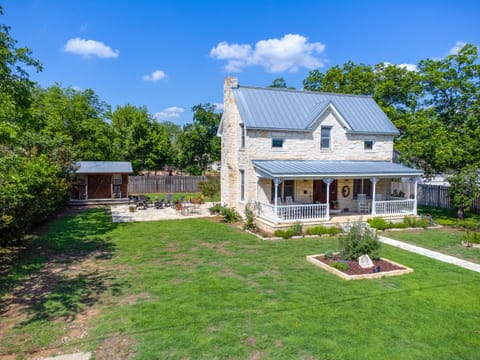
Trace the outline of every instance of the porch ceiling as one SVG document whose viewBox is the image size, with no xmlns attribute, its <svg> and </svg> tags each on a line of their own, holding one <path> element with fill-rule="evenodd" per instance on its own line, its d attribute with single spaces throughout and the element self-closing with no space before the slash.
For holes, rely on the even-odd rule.
<svg viewBox="0 0 480 360">
<path fill-rule="evenodd" d="M 258 174 L 262 177 L 271 179 L 275 178 L 292 179 L 298 179 L 339 178 L 395 177 L 414 177 L 424 175 L 421 170 L 415 169 L 402 165 L 385 161 L 342 161 L 320 160 L 253 160 L 252 162 Z"/>
</svg>

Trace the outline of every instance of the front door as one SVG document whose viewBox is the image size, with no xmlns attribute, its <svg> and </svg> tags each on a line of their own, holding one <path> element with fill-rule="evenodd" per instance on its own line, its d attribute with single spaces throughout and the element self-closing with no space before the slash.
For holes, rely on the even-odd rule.
<svg viewBox="0 0 480 360">
<path fill-rule="evenodd" d="M 323 180 L 314 180 L 313 187 L 313 200 L 315 204 L 315 202 L 326 203 L 327 199 L 326 198 L 327 184 L 325 184 Z M 337 180 L 334 180 L 330 185 L 330 193 L 329 195 L 330 205 L 331 207 L 333 201 L 337 200 Z"/>
</svg>

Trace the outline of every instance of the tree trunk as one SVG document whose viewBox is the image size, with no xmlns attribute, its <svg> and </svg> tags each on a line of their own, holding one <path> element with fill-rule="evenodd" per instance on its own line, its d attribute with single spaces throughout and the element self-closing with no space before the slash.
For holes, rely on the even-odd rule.
<svg viewBox="0 0 480 360">
<path fill-rule="evenodd" d="M 464 218 L 464 209 L 463 207 L 459 207 L 457 211 L 457 217 L 459 220 L 463 220 Z"/>
</svg>

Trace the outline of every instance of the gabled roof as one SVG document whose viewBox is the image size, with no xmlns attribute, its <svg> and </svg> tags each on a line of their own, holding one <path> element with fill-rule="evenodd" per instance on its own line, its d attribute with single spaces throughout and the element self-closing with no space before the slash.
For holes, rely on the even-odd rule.
<svg viewBox="0 0 480 360">
<path fill-rule="evenodd" d="M 291 90 L 283 89 L 241 86 L 231 89 L 246 128 L 297 131 L 311 131 L 312 127 L 322 114 L 329 109 L 336 113 L 337 117 L 344 121 L 347 131 L 354 133 L 367 133 L 396 135 L 398 131 L 382 110 L 371 97 L 366 96 Z"/>
<path fill-rule="evenodd" d="M 364 177 L 413 177 L 423 175 L 423 171 L 411 168 L 398 164 L 385 161 L 358 161 L 304 160 L 253 160 L 252 162 L 257 172 L 267 178 L 279 178 L 296 179 L 300 178 L 307 179 L 333 177 L 337 178 Z"/>
<path fill-rule="evenodd" d="M 79 161 L 74 163 L 75 171 L 77 174 L 110 173 L 133 173 L 132 166 L 130 162 L 103 161 L 102 161 Z"/>
</svg>

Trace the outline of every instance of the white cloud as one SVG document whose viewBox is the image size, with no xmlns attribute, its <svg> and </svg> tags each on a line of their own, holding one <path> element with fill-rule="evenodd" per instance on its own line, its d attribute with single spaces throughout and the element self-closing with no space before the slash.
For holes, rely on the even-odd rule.
<svg viewBox="0 0 480 360">
<path fill-rule="evenodd" d="M 416 72 L 417 70 L 417 66 L 414 64 L 410 64 L 406 63 L 402 64 L 395 64 L 388 62 L 386 62 L 382 63 L 386 66 L 393 65 L 391 66 L 395 66 L 406 69 L 407 70 Z"/>
<path fill-rule="evenodd" d="M 146 81 L 150 81 L 154 82 L 158 81 L 167 77 L 167 75 L 164 71 L 160 70 L 156 70 L 149 75 L 145 75 L 141 78 Z"/>
<path fill-rule="evenodd" d="M 405 63 L 403 64 L 398 64 L 397 66 L 402 68 L 406 68 L 404 69 L 411 71 L 415 71 L 413 72 L 417 71 L 417 66 L 415 64 L 411 64 Z"/>
<path fill-rule="evenodd" d="M 102 42 L 94 40 L 88 40 L 79 38 L 75 38 L 67 41 L 64 47 L 64 51 L 86 57 L 96 56 L 102 58 L 117 58 L 120 53 L 118 49 L 114 50 Z"/>
<path fill-rule="evenodd" d="M 155 113 L 154 116 L 158 121 L 171 121 L 180 118 L 181 114 L 186 111 L 185 110 L 185 109 L 181 107 L 173 106 L 174 107 L 169 107 L 164 109 L 164 110 Z"/>
<path fill-rule="evenodd" d="M 252 66 L 263 66 L 267 72 L 273 73 L 290 72 L 296 72 L 302 67 L 308 69 L 320 68 L 324 66 L 324 60 L 318 57 L 325 51 L 325 45 L 319 42 L 308 42 L 308 38 L 298 34 L 286 34 L 281 39 L 276 38 L 258 41 L 253 48 L 250 44 L 229 44 L 225 41 L 221 42 L 210 51 L 210 57 L 221 60 L 227 60 L 225 67 L 226 72 L 241 72 L 245 67 Z"/>
<path fill-rule="evenodd" d="M 457 41 L 454 46 L 450 49 L 449 54 L 451 55 L 455 55 L 462 49 L 465 44 L 466 46 L 466 42 L 461 41 Z"/>
</svg>

